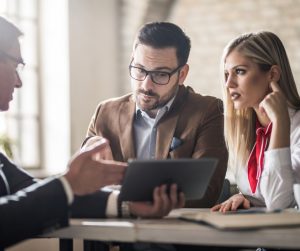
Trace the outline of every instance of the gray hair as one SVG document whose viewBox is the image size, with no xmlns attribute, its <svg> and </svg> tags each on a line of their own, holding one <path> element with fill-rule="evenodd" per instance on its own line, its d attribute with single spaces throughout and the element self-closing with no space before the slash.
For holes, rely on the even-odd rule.
<svg viewBox="0 0 300 251">
<path fill-rule="evenodd" d="M 19 37 L 23 35 L 19 28 L 18 28 L 12 23 L 4 18 L 0 16 L 0 51 L 4 51 L 5 52 L 10 49 L 13 43 L 18 40 Z"/>
</svg>

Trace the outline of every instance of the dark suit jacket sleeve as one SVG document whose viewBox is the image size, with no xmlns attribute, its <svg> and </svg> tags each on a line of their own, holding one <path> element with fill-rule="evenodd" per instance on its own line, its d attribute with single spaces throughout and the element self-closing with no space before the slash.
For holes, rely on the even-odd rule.
<svg viewBox="0 0 300 251">
<path fill-rule="evenodd" d="M 51 179 L 47 179 L 32 185 L 12 195 L 2 196 L 0 199 L 0 247 L 5 247 L 27 238 L 35 236 L 49 230 L 68 225 L 68 207 L 67 200 L 61 181 L 53 178 Z"/>
<path fill-rule="evenodd" d="M 16 192 L 37 182 L 37 180 L 35 179 L 29 174 L 20 168 L 19 168 L 5 157 L 4 155 L 0 153 L 0 162 L 2 165 L 2 171 L 8 183 L 10 192 L 8 190 L 7 193 L 12 194 Z M 3 191 L 0 191 L 0 195 L 3 195 Z"/>
<path fill-rule="evenodd" d="M 64 189 L 60 180 L 54 178 L 50 178 L 39 182 L 23 170 L 17 167 L 4 156 L 0 152 L 0 164 L 2 164 L 1 170 L 3 177 L 9 188 L 9 196 L 7 192 L 0 189 L 0 248 L 13 244 L 24 239 L 29 238 L 42 233 L 46 231 L 68 225 L 69 211 L 69 207 L 67 203 L 67 198 Z M 105 217 L 105 213 L 107 200 L 110 192 L 100 191 L 93 194 L 85 196 L 75 196 L 74 202 L 72 206 L 72 217 L 83 218 L 94 218 Z"/>
<path fill-rule="evenodd" d="M 106 216 L 106 207 L 108 198 L 110 193 L 108 192 L 100 191 L 89 195 L 81 196 L 75 196 L 74 201 L 71 208 L 71 217 L 74 218 L 105 218 Z"/>
</svg>

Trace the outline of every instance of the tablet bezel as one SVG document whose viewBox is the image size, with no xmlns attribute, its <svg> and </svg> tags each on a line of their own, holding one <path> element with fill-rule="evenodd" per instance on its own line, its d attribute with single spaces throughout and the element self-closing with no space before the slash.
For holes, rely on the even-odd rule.
<svg viewBox="0 0 300 251">
<path fill-rule="evenodd" d="M 130 160 L 127 168 L 119 196 L 122 201 L 152 201 L 153 197 L 153 189 L 157 186 L 164 184 L 169 184 L 174 183 L 178 184 L 180 191 L 184 192 L 186 200 L 190 200 L 201 199 L 204 195 L 209 184 L 211 178 L 216 168 L 218 160 L 211 158 L 203 158 L 199 159 L 176 159 L 154 160 Z"/>
</svg>

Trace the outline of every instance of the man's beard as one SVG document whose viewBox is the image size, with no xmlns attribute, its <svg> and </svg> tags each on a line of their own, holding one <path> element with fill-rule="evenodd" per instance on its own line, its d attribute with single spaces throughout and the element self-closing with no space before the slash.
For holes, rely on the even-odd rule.
<svg viewBox="0 0 300 251">
<path fill-rule="evenodd" d="M 146 112 L 149 112 L 160 109 L 161 108 L 167 104 L 175 95 L 177 92 L 178 86 L 178 82 L 180 81 L 177 81 L 177 82 L 174 86 L 162 100 L 159 95 L 151 90 L 146 91 L 141 89 L 136 90 L 136 91 L 134 94 L 134 98 L 139 108 Z M 146 107 L 141 105 L 138 96 L 140 94 L 142 94 L 155 98 L 156 100 L 150 107 Z"/>
</svg>

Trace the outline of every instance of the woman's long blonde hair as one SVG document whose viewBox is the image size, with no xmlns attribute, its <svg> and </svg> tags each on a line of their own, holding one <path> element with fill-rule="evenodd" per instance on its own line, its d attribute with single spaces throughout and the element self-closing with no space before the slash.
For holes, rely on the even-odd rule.
<svg viewBox="0 0 300 251">
<path fill-rule="evenodd" d="M 229 165 L 234 168 L 237 168 L 245 166 L 251 150 L 255 141 L 255 121 L 256 115 L 253 108 L 248 108 L 235 110 L 231 98 L 225 84 L 224 64 L 227 57 L 234 49 L 257 64 L 262 71 L 269 71 L 271 66 L 275 65 L 279 66 L 281 73 L 278 84 L 285 95 L 289 106 L 295 109 L 300 109 L 300 98 L 298 93 L 285 49 L 281 41 L 273 32 L 262 31 L 261 32 L 244 34 L 230 41 L 223 51 L 222 63 L 222 73 L 224 76 L 223 84 L 224 106 L 224 133 L 229 152 Z"/>
</svg>

